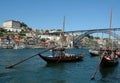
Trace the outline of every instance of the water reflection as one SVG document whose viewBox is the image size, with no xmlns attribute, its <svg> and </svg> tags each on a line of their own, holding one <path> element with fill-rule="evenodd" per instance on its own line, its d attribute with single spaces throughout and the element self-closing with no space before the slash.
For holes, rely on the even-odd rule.
<svg viewBox="0 0 120 83">
<path fill-rule="evenodd" d="M 105 78 L 113 74 L 115 70 L 116 67 L 110 67 L 108 68 L 101 68 L 99 69 L 101 74 L 102 78 Z"/>
<path fill-rule="evenodd" d="M 100 76 L 100 81 L 99 79 L 98 83 L 120 83 L 118 82 L 119 80 L 117 77 L 118 73 L 117 66 L 116 67 L 112 67 L 104 68 L 99 68 Z"/>
</svg>

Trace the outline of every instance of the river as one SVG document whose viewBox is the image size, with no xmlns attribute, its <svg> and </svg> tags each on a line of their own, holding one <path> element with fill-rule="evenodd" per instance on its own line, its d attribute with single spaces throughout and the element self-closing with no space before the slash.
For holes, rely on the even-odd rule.
<svg viewBox="0 0 120 83">
<path fill-rule="evenodd" d="M 96 74 L 94 80 L 91 80 L 91 77 L 98 65 L 98 61 L 99 57 L 91 57 L 88 51 L 88 49 L 68 49 L 65 51 L 72 53 L 78 54 L 80 53 L 84 53 L 85 55 L 83 59 L 83 61 L 78 62 L 66 63 L 52 64 L 48 64 L 38 56 L 36 56 L 18 65 L 11 69 L 5 69 L 5 67 L 20 61 L 33 55 L 45 49 L 21 49 L 17 50 L 9 49 L 0 49 L 0 83 L 120 83 L 120 63 L 114 68 L 109 68 L 102 70 L 99 69 Z M 45 55 L 49 55 L 49 52 L 46 52 Z"/>
</svg>

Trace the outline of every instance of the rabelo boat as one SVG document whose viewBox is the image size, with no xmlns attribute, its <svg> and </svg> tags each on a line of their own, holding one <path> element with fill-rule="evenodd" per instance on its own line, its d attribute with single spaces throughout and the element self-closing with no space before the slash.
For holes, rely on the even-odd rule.
<svg viewBox="0 0 120 83">
<path fill-rule="evenodd" d="M 65 53 L 65 48 L 54 48 L 56 49 L 52 49 L 51 53 L 52 51 L 52 56 L 47 56 L 40 54 L 39 55 L 40 57 L 48 63 L 55 63 L 68 62 L 74 62 L 81 61 L 84 55 L 85 54 L 81 54 L 75 55 L 77 54 L 71 54 Z"/>
</svg>

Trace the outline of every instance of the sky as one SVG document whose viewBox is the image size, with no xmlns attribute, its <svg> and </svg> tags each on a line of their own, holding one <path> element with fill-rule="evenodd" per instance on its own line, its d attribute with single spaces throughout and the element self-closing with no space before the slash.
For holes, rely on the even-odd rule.
<svg viewBox="0 0 120 83">
<path fill-rule="evenodd" d="M 0 26 L 2 26 L 3 22 L 6 20 L 18 20 L 18 21 L 26 23 L 29 27 L 37 29 L 49 30 L 56 29 L 62 29 L 64 16 L 65 16 L 65 31 L 70 31 L 83 30 L 94 29 L 109 28 L 110 22 L 110 11 L 112 8 L 112 27 L 119 28 L 120 28 L 120 0 L 0 0 Z"/>
</svg>

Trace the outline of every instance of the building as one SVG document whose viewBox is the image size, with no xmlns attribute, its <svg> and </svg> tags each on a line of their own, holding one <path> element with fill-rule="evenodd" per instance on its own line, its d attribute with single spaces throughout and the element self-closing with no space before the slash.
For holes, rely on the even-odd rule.
<svg viewBox="0 0 120 83">
<path fill-rule="evenodd" d="M 15 28 L 19 28 L 21 23 L 19 21 L 13 20 L 7 20 L 3 22 L 3 27 Z"/>
<path fill-rule="evenodd" d="M 3 22 L 3 28 L 7 30 L 7 31 L 20 32 L 21 30 L 20 26 L 21 28 L 21 23 L 19 21 L 13 20 L 7 20 Z"/>
</svg>

